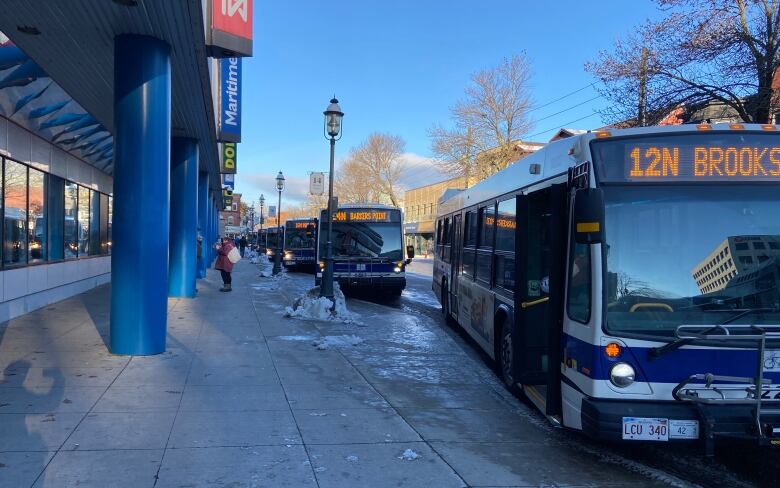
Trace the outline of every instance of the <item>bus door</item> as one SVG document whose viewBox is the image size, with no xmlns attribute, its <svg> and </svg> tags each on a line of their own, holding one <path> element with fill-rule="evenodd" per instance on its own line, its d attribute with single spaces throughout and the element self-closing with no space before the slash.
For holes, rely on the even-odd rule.
<svg viewBox="0 0 780 488">
<path fill-rule="evenodd" d="M 515 378 L 524 388 L 529 398 L 548 415 L 560 415 L 560 354 L 566 246 L 566 185 L 555 185 L 526 195 L 518 195 L 518 224 L 517 243 L 515 309 L 514 354 Z"/>
<path fill-rule="evenodd" d="M 449 284 L 450 292 L 450 306 L 449 310 L 457 317 L 459 308 L 458 299 L 458 283 L 461 267 L 463 239 L 462 238 L 462 225 L 461 227 L 462 217 L 461 213 L 453 216 L 452 226 L 453 226 L 451 245 L 451 255 L 450 259 L 451 265 L 450 277 L 451 283 Z"/>
</svg>

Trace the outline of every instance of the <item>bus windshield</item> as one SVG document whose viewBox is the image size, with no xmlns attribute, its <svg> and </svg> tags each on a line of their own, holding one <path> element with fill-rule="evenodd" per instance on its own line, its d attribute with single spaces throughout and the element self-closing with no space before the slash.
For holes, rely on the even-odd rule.
<svg viewBox="0 0 780 488">
<path fill-rule="evenodd" d="M 314 223 L 309 224 L 310 229 L 302 228 L 287 228 L 285 234 L 285 249 L 314 249 L 316 236 L 314 230 Z"/>
<path fill-rule="evenodd" d="M 716 325 L 737 317 L 735 324 L 780 324 L 780 315 L 775 311 L 780 305 L 780 220 L 777 215 L 780 192 L 776 186 L 712 185 L 636 186 L 604 186 L 606 209 L 606 327 L 609 332 L 672 336 L 678 325 Z"/>
<path fill-rule="evenodd" d="M 334 257 L 383 258 L 388 260 L 399 261 L 403 259 L 400 224 L 396 222 L 333 222 L 333 249 Z M 320 238 L 320 255 L 326 255 L 326 234 Z"/>
</svg>

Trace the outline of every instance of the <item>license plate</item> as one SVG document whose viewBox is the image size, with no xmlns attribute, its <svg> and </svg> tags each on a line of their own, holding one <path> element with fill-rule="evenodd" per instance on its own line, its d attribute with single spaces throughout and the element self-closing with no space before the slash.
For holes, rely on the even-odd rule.
<svg viewBox="0 0 780 488">
<path fill-rule="evenodd" d="M 669 438 L 669 430 L 668 419 L 660 418 L 645 418 L 623 417 L 622 422 L 623 426 L 622 439 L 627 440 L 667 441 Z"/>
<path fill-rule="evenodd" d="M 669 437 L 673 439 L 699 439 L 699 422 L 695 420 L 669 420 Z"/>
</svg>

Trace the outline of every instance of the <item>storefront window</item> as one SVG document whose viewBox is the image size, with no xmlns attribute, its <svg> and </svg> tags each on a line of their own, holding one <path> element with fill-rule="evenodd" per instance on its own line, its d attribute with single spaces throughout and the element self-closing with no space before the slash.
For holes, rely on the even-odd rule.
<svg viewBox="0 0 780 488">
<path fill-rule="evenodd" d="M 28 257 L 28 263 L 36 263 L 45 261 L 47 257 L 47 217 L 45 204 L 46 186 L 46 178 L 45 174 L 37 170 L 29 168 L 29 187 L 28 240 L 29 244 Z"/>
<path fill-rule="evenodd" d="M 101 217 L 100 206 L 100 193 L 95 191 L 91 191 L 90 194 L 89 245 L 89 255 L 98 255 L 102 253 L 100 235 L 100 221 Z"/>
<path fill-rule="evenodd" d="M 64 250 L 64 239 L 65 233 L 64 208 L 65 182 L 62 178 L 52 175 L 48 175 L 46 189 L 47 198 L 46 201 L 46 209 L 48 229 L 48 260 L 53 261 L 61 260 L 65 258 Z"/>
<path fill-rule="evenodd" d="M 78 256 L 79 233 L 78 222 L 78 186 L 74 183 L 66 182 L 65 187 L 65 202 L 64 209 L 65 213 L 64 226 L 64 253 L 65 259 L 72 259 Z"/>
<path fill-rule="evenodd" d="M 107 222 L 108 244 L 108 254 L 111 254 L 112 250 L 112 231 L 113 209 L 113 197 L 108 197 L 108 224 Z"/>
<path fill-rule="evenodd" d="M 99 194 L 100 203 L 99 201 L 100 209 L 99 236 L 100 248 L 100 254 L 108 254 L 109 250 L 108 236 L 109 206 L 109 197 L 104 194 Z"/>
<path fill-rule="evenodd" d="M 4 229 L 3 264 L 8 265 L 26 264 L 27 242 L 26 222 L 27 218 L 27 167 L 13 161 L 5 160 L 5 166 L 4 209 L 5 207 Z"/>
<path fill-rule="evenodd" d="M 83 187 L 78 187 L 78 256 L 88 256 L 90 248 L 89 243 L 90 205 L 90 189 Z"/>
</svg>

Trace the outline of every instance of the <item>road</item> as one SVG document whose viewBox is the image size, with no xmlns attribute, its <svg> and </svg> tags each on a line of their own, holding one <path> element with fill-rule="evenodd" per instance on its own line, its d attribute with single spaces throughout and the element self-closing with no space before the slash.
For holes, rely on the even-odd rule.
<svg viewBox="0 0 780 488">
<path fill-rule="evenodd" d="M 776 450 L 760 449 L 752 445 L 722 445 L 712 460 L 702 455 L 700 447 L 693 445 L 667 444 L 633 444 L 609 445 L 589 440 L 575 432 L 552 428 L 536 410 L 524 403 L 518 401 L 518 408 L 523 414 L 516 420 L 543 430 L 550 438 L 564 445 L 576 446 L 584 453 L 597 453 L 604 459 L 631 467 L 657 478 L 667 474 L 672 479 L 682 479 L 696 485 L 707 487 L 779 487 L 780 459 Z M 430 264 L 421 259 L 414 266 L 415 273 L 408 273 L 408 285 L 398 303 L 370 303 L 371 307 L 404 312 L 412 316 L 425 317 L 425 323 L 436 332 L 443 331 L 467 354 L 484 364 L 487 372 L 488 358 L 477 352 L 477 346 L 466 336 L 447 326 L 442 318 L 439 305 L 431 290 Z M 367 306 L 364 300 L 349 299 L 348 303 L 359 308 Z M 499 381 L 495 377 L 484 380 L 494 387 Z"/>
</svg>

